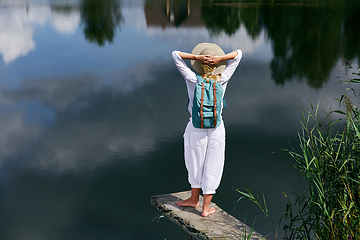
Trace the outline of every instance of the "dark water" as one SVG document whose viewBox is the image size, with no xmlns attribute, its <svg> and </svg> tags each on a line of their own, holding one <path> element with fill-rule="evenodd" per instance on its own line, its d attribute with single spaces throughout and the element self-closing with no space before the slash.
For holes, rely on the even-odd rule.
<svg viewBox="0 0 360 240">
<path fill-rule="evenodd" d="M 171 50 L 191 51 L 198 42 L 216 42 L 227 52 L 240 48 L 243 52 L 243 58 L 229 85 L 226 95 L 228 109 L 223 113 L 227 132 L 226 164 L 222 183 L 213 200 L 227 212 L 251 225 L 256 217 L 255 229 L 264 234 L 269 233 L 268 223 L 256 206 L 244 200 L 236 203 L 239 196 L 233 188 L 248 188 L 257 194 L 265 194 L 270 211 L 277 217 L 284 213 L 286 200 L 282 193 L 290 194 L 306 192 L 306 186 L 296 171 L 287 165 L 293 163 L 291 159 L 281 153 L 281 149 L 290 145 L 296 146 L 301 117 L 300 106 L 309 107 L 309 100 L 315 103 L 321 100 L 321 113 L 338 107 L 335 98 L 345 93 L 345 86 L 337 81 L 347 73 L 342 64 L 344 58 L 356 68 L 360 56 L 359 1 L 251 1 L 240 4 L 236 1 L 140 1 L 82 0 L 76 1 L 58 0 L 50 1 L 0 0 L 0 239 L 12 240 L 35 239 L 186 239 L 180 229 L 165 218 L 149 223 L 159 214 L 150 203 L 150 196 L 189 189 L 183 158 L 182 134 L 188 119 L 186 87 L 171 58 Z"/>
</svg>

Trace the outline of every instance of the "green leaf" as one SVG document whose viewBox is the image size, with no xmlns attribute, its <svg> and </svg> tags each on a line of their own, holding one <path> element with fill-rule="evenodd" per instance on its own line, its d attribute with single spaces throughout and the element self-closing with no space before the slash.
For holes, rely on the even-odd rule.
<svg viewBox="0 0 360 240">
<path fill-rule="evenodd" d="M 345 115 L 347 114 L 343 111 L 339 110 L 333 110 L 335 111 L 331 111 L 333 112 Z"/>
</svg>

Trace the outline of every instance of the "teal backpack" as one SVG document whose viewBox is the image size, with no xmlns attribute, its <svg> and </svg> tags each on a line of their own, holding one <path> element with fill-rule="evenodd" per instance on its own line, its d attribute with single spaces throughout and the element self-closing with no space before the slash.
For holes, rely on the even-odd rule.
<svg viewBox="0 0 360 240">
<path fill-rule="evenodd" d="M 223 93 L 224 91 L 221 83 L 213 81 L 207 76 L 205 80 L 199 75 L 196 76 L 198 81 L 195 88 L 194 95 L 192 111 L 192 123 L 195 128 L 215 128 L 219 126 L 221 122 L 221 116 L 220 116 L 222 100 Z"/>
</svg>

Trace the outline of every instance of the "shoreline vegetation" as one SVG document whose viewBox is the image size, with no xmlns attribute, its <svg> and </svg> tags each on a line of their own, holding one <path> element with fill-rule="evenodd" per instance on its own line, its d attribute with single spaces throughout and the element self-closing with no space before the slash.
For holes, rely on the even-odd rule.
<svg viewBox="0 0 360 240">
<path fill-rule="evenodd" d="M 266 204 L 265 196 L 255 196 L 248 188 L 244 191 L 236 189 L 241 196 L 238 201 L 245 198 L 258 205 L 269 221 L 276 239 L 278 239 L 278 230 L 281 226 L 284 231 L 283 239 L 310 239 L 333 240 L 351 240 L 360 239 L 360 110 L 354 102 L 354 98 L 348 95 L 357 96 L 354 88 L 346 88 L 347 92 L 352 92 L 338 98 L 340 110 L 331 111 L 323 120 L 319 120 L 319 102 L 316 106 L 311 103 L 311 110 L 302 109 L 302 130 L 298 133 L 300 153 L 291 148 L 282 150 L 295 161 L 294 167 L 300 172 L 302 176 L 308 183 L 308 189 L 307 193 L 291 197 L 284 195 L 287 199 L 286 212 L 279 218 L 275 220 L 271 219 Z M 346 84 L 360 84 L 360 68 L 357 72 L 353 72 L 354 77 L 341 81 Z M 353 70 L 350 64 L 344 61 L 345 72 Z M 330 119 L 335 114 L 336 121 Z"/>
</svg>

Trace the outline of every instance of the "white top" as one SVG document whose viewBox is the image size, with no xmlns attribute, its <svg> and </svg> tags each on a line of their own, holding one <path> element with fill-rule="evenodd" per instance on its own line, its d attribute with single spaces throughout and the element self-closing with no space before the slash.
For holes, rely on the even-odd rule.
<svg viewBox="0 0 360 240">
<path fill-rule="evenodd" d="M 196 73 L 189 68 L 184 61 L 179 55 L 179 51 L 174 50 L 172 53 L 172 57 L 178 70 L 184 78 L 187 86 L 188 95 L 189 97 L 189 101 L 188 110 L 191 115 L 192 112 L 193 100 L 195 88 L 197 81 Z M 225 94 L 226 89 L 227 85 L 228 82 L 235 71 L 242 57 L 242 51 L 240 50 L 235 50 L 238 52 L 237 56 L 233 59 L 229 60 L 226 68 L 221 74 L 221 79 L 220 81 L 224 90 L 223 94 Z"/>
</svg>

